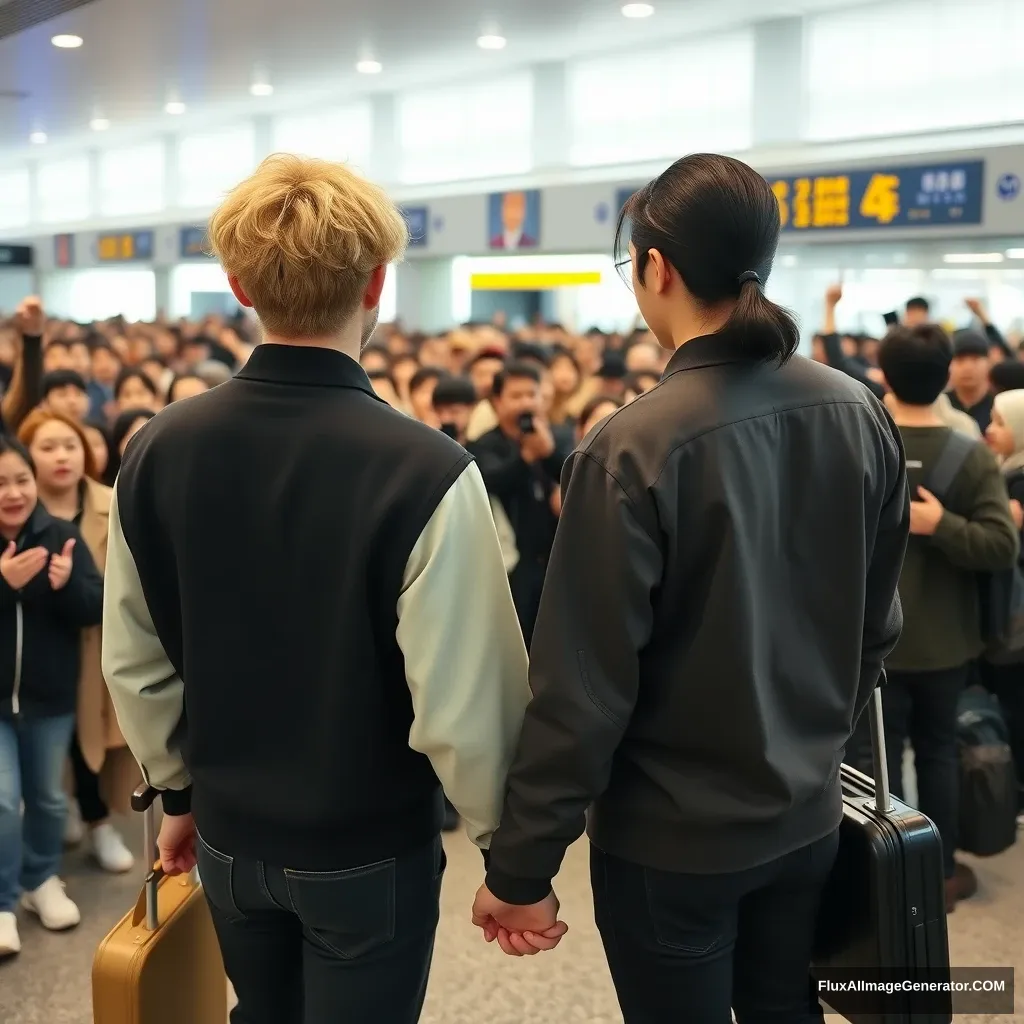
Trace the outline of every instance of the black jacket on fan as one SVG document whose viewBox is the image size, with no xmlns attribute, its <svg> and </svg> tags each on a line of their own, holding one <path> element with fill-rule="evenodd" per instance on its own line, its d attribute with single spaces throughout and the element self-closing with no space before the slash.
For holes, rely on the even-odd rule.
<svg viewBox="0 0 1024 1024">
<path fill-rule="evenodd" d="M 38 504 L 17 540 L 18 552 L 41 546 L 53 554 L 60 554 L 67 540 L 75 538 L 71 576 L 63 588 L 53 591 L 46 566 L 18 592 L 0 576 L 0 717 L 9 718 L 15 713 L 34 718 L 65 715 L 75 711 L 80 665 L 81 629 L 98 624 L 102 617 L 103 581 L 75 524 L 52 517 Z"/>
<path fill-rule="evenodd" d="M 492 842 L 488 886 L 500 899 L 529 904 L 545 896 L 567 846 L 581 834 L 590 804 L 590 840 L 607 853 L 656 869 L 698 873 L 733 872 L 765 863 L 829 834 L 841 822 L 840 766 L 846 745 L 902 629 L 897 587 L 910 524 L 906 472 L 899 435 L 881 404 L 847 375 L 797 356 L 781 366 L 750 360 L 738 341 L 712 335 L 680 346 L 657 387 L 610 416 L 573 455 L 563 474 L 563 505 L 531 649 L 532 701 L 527 711 L 500 826 Z"/>
</svg>

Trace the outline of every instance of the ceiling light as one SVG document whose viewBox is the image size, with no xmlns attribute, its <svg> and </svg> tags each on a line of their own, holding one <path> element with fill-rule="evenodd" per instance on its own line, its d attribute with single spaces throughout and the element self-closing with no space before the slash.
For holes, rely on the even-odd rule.
<svg viewBox="0 0 1024 1024">
<path fill-rule="evenodd" d="M 368 58 L 359 60 L 356 64 L 356 69 L 358 73 L 372 75 L 381 73 L 382 69 L 382 64 L 376 60 Z"/>
<path fill-rule="evenodd" d="M 648 3 L 627 3 L 621 8 L 621 12 L 626 18 L 635 19 L 641 19 L 649 17 L 654 14 L 654 7 Z"/>
<path fill-rule="evenodd" d="M 981 253 L 952 253 L 943 255 L 943 261 L 950 264 L 991 263 L 1001 263 L 1004 259 L 1003 253 L 997 252 L 985 252 Z"/>
<path fill-rule="evenodd" d="M 1012 248 L 1006 250 L 1005 254 L 1008 259 L 1024 259 L 1024 248 Z"/>
<path fill-rule="evenodd" d="M 84 42 L 83 37 L 72 34 L 57 34 L 52 37 L 51 42 L 55 47 L 67 49 L 73 49 L 81 47 Z"/>
<path fill-rule="evenodd" d="M 111 122 L 106 117 L 94 117 L 89 124 L 90 128 L 95 131 L 105 131 L 110 128 Z"/>
<path fill-rule="evenodd" d="M 262 97 L 272 95 L 274 91 L 273 86 L 265 82 L 255 82 L 250 86 L 250 91 L 253 96 Z"/>
<path fill-rule="evenodd" d="M 501 50 L 505 48 L 507 41 L 505 37 L 499 34 L 493 33 L 486 33 L 479 36 L 477 40 L 478 47 L 485 50 Z"/>
<path fill-rule="evenodd" d="M 30 143 L 37 145 L 41 145 L 46 143 L 48 139 L 47 134 L 43 131 L 37 130 L 30 133 Z"/>
<path fill-rule="evenodd" d="M 165 106 L 165 112 L 170 115 L 180 115 L 186 112 L 186 105 L 181 100 L 169 100 Z"/>
</svg>

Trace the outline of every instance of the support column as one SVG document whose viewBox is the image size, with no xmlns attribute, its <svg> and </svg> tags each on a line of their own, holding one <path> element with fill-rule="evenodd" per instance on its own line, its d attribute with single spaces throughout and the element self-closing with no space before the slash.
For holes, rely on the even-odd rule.
<svg viewBox="0 0 1024 1024">
<path fill-rule="evenodd" d="M 533 161 L 535 169 L 539 171 L 567 166 L 569 162 L 569 123 L 566 81 L 566 65 L 560 61 L 533 65 L 534 86 L 533 91 Z"/>
<path fill-rule="evenodd" d="M 367 173 L 372 180 L 387 184 L 393 184 L 399 182 L 401 171 L 400 167 L 401 155 L 398 136 L 397 107 L 395 96 L 389 93 L 378 93 L 371 96 L 371 142 Z"/>
<path fill-rule="evenodd" d="M 396 309 L 398 318 L 407 330 L 420 330 L 428 333 L 450 329 L 453 321 L 452 294 L 452 260 L 447 258 L 409 260 L 397 266 L 396 293 Z"/>
<path fill-rule="evenodd" d="M 803 54 L 804 26 L 802 17 L 787 17 L 761 22 L 754 25 L 754 68 L 752 134 L 754 147 L 770 146 L 799 141 L 803 128 Z"/>
</svg>

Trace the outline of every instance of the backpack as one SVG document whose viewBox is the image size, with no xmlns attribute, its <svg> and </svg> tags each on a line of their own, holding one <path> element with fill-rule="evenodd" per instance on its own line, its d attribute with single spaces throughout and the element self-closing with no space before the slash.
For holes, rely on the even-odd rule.
<svg viewBox="0 0 1024 1024">
<path fill-rule="evenodd" d="M 986 645 L 985 658 L 995 664 L 1015 663 L 1024 659 L 1024 578 L 1017 564 L 1007 569 L 996 572 L 981 572 L 977 573 L 979 588 L 982 636 Z M 966 460 L 979 442 L 953 431 L 928 476 L 927 489 L 943 501 Z"/>
<path fill-rule="evenodd" d="M 959 806 L 958 849 L 979 856 L 993 856 L 1009 848 L 1016 842 L 1017 784 L 1007 728 L 998 700 L 981 687 L 973 686 L 965 690 L 959 701 L 956 726 L 959 767 Z"/>
</svg>

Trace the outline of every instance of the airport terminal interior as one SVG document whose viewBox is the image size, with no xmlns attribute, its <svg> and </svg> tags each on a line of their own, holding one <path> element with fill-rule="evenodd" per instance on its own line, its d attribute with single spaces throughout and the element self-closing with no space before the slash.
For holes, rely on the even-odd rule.
<svg viewBox="0 0 1024 1024">
<path fill-rule="evenodd" d="M 782 240 L 764 293 L 796 314 L 801 351 L 882 388 L 876 344 L 919 297 L 958 353 L 996 364 L 1024 361 L 1024 0 L 485 0 L 304 0 L 296 5 L 264 0 L 0 0 L 0 382 L 11 394 L 28 337 L 43 334 L 43 406 L 79 421 L 100 483 L 112 484 L 128 438 L 167 402 L 215 387 L 241 367 L 261 337 L 258 320 L 240 306 L 208 241 L 208 220 L 225 195 L 271 154 L 285 152 L 344 162 L 388 191 L 406 220 L 410 245 L 387 272 L 376 330 L 362 362 L 382 399 L 436 428 L 450 427 L 431 394 L 458 377 L 489 431 L 496 422 L 488 388 L 507 359 L 530 362 L 569 453 L 595 422 L 654 387 L 668 359 L 641 318 L 616 234 L 632 196 L 680 157 L 693 152 L 727 153 L 759 171 L 778 199 Z M 480 856 L 458 825 L 443 836 L 448 859 L 432 973 L 422 1019 L 429 1024 L 620 1024 L 623 1020 L 594 920 L 586 838 L 572 846 L 554 885 L 570 930 L 556 950 L 514 960 L 484 942 L 469 920 L 473 896 L 484 877 Z M 70 796 L 71 832 L 58 872 L 82 920 L 70 931 L 46 930 L 34 914 L 17 910 L 21 952 L 0 960 L 0 1024 L 92 1024 L 90 972 L 98 944 L 135 904 L 145 873 L 142 822 L 104 789 L 110 819 Z M 949 963 L 956 968 L 1024 967 L 1024 817 L 1019 831 L 990 856 L 955 855 L 972 881 L 948 917 Z M 1007 768 L 1024 763 L 1024 700 L 1013 712 L 991 697 Z M 1024 1019 L 1024 991 L 1017 991 L 1012 1013 L 993 1014 L 956 994 L 953 1009 L 965 1024 Z M 95 774 L 73 738 L 67 775 L 69 795 Z M 986 377 L 976 403 L 951 397 L 985 431 L 993 411 Z M 914 751 L 904 754 L 908 804 L 916 801 Z M 8 713 L 10 680 L 0 677 L 0 730 Z M 841 337 L 839 356 L 821 354 L 826 330 Z M 17 772 L 0 758 L 0 824 L 5 783 Z M 1012 682 L 1024 694 L 1024 655 Z M 28 417 L 18 436 L 42 429 Z M 829 294 L 835 327 L 825 326 Z"/>
</svg>

